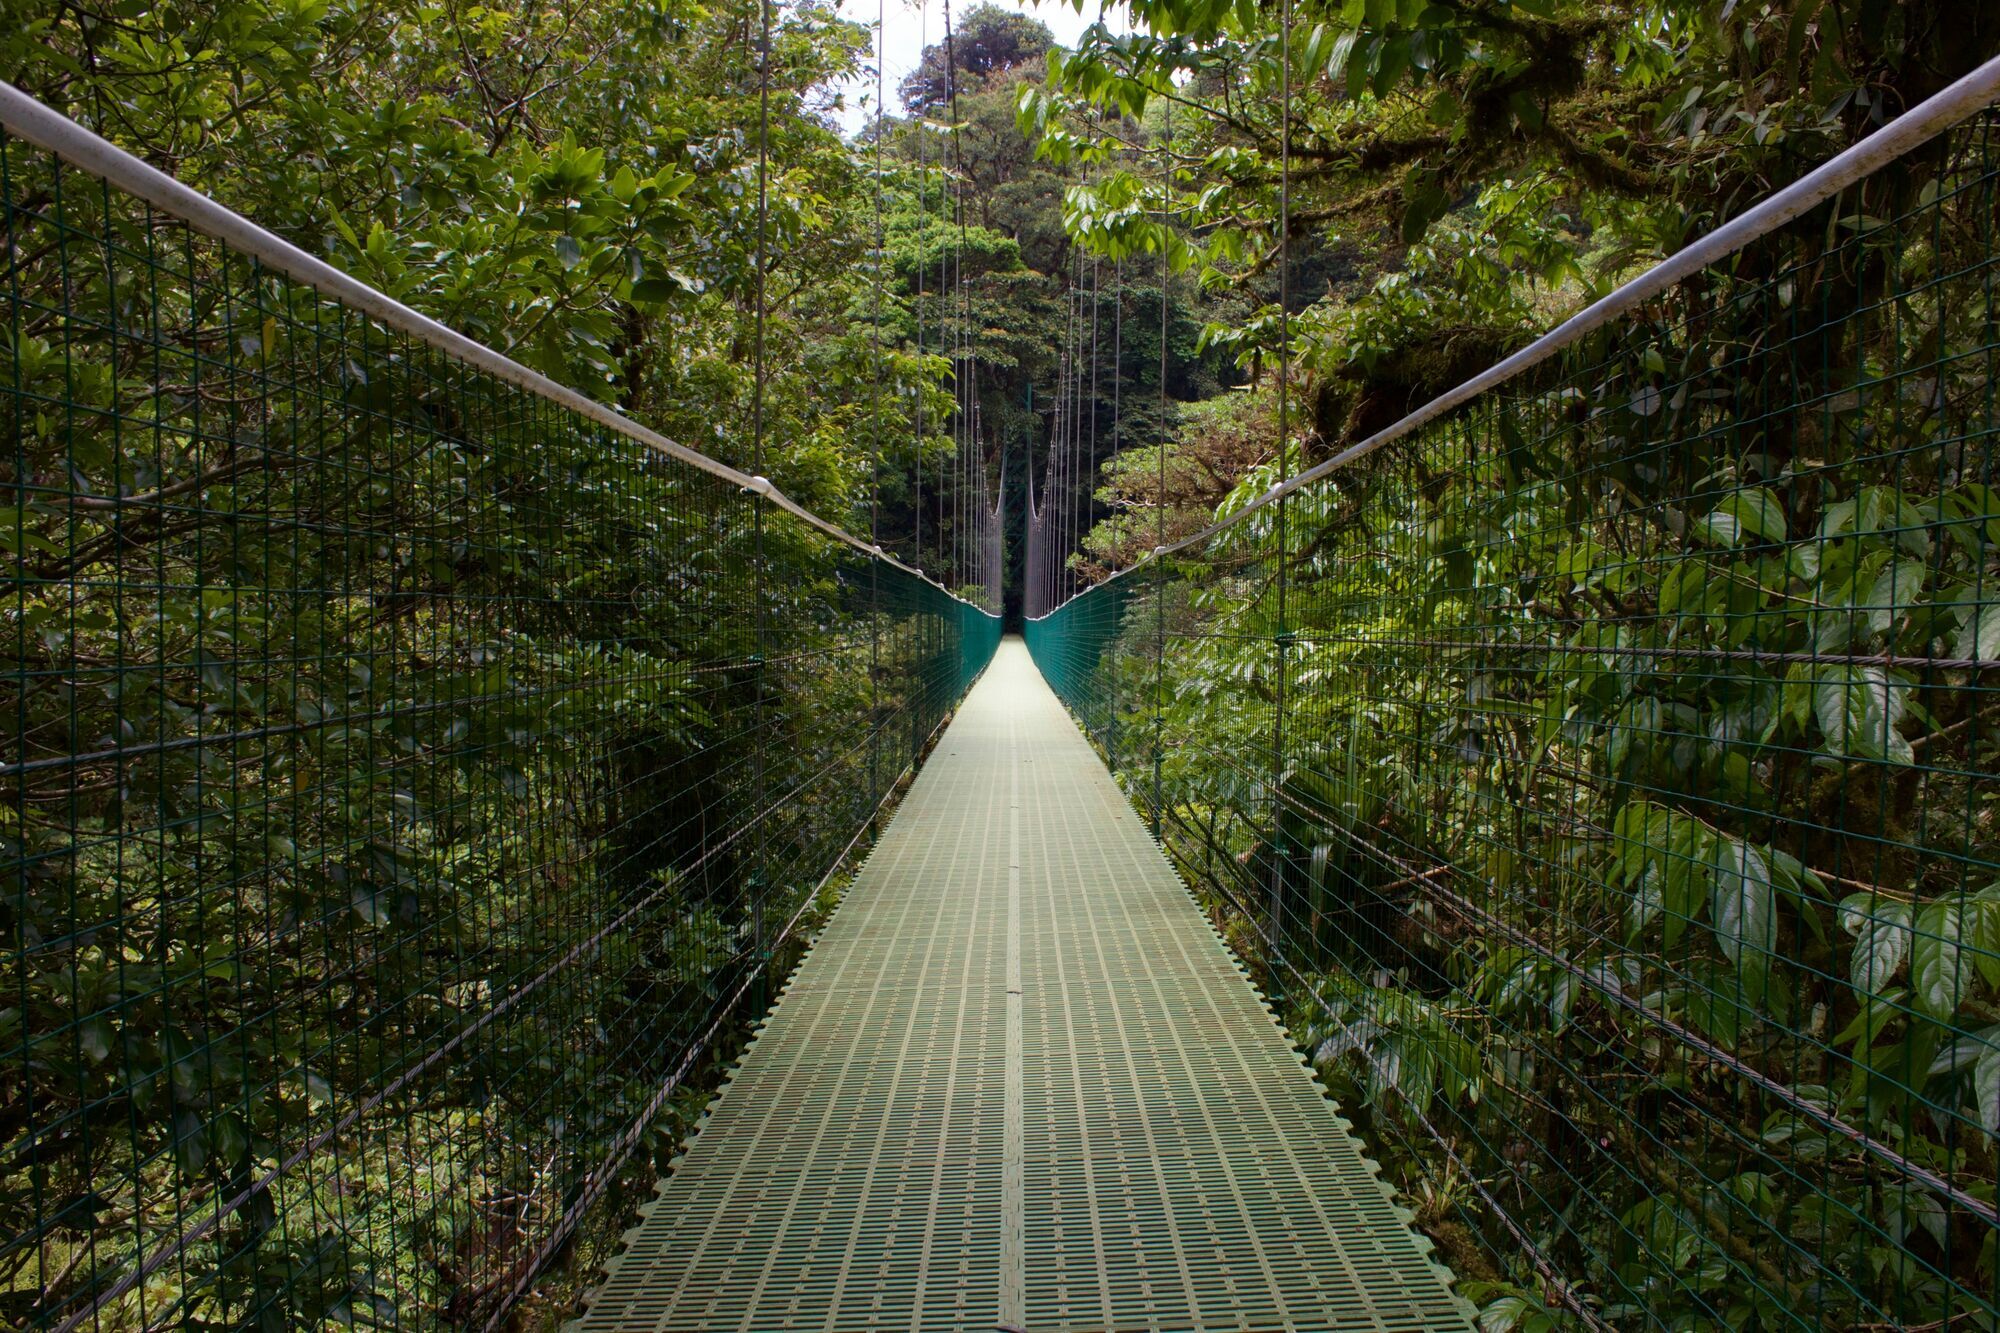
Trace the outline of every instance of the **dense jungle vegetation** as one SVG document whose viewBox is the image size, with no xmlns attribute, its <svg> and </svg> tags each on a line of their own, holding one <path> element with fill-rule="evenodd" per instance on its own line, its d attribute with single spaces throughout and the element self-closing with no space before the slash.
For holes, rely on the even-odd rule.
<svg viewBox="0 0 2000 1333">
<path fill-rule="evenodd" d="M 1139 681 L 1159 616 L 1180 631 L 1163 673 L 1167 841 L 1251 957 L 1262 948 L 1234 908 L 1278 884 L 1309 982 L 1264 972 L 1493 1328 L 1640 1327 L 1992 1327 L 1993 1233 L 1787 1105 L 1827 1106 L 1990 1207 L 2000 1126 L 2000 930 L 1984 673 L 1642 672 L 1616 653 L 1507 659 L 1433 648 L 1445 631 L 1653 651 L 1676 632 L 1717 651 L 2000 656 L 2000 616 L 1984 607 L 2000 514 L 1975 438 L 1992 427 L 1987 359 L 1953 359 L 1902 393 L 1840 401 L 1861 379 L 1996 341 L 1983 294 L 1899 307 L 1804 369 L 1759 336 L 1805 292 L 1857 308 L 1970 264 L 1993 243 L 1989 196 L 1941 213 L 1928 242 L 1819 267 L 1837 243 L 1799 231 L 1744 262 L 1756 300 L 1714 311 L 1689 294 L 1597 350 L 1608 371 L 1536 388 L 1623 415 L 1538 397 L 1382 459 L 1349 488 L 1320 488 L 1128 597 L 1105 659 Z M 963 587 L 967 519 L 950 480 L 986 468 L 1017 536 L 1028 475 L 1043 476 L 1056 386 L 1088 354 L 1089 464 L 1044 503 L 1082 514 L 1077 586 L 1099 582 L 1446 389 L 2000 50 L 2000 8 L 1957 0 L 1291 0 L 1149 0 L 1064 51 L 1031 16 L 972 7 L 853 140 L 836 131 L 836 90 L 871 62 L 872 33 L 822 2 L 774 4 L 766 62 L 758 7 L 734 0 L 386 5 L 363 0 L 6 0 L 0 77 L 401 301 L 729 465 L 750 468 L 761 418 L 765 473 L 797 501 Z M 606 837 L 562 775 L 592 763 L 643 813 L 652 776 L 717 746 L 774 691 L 738 672 L 704 689 L 656 688 L 660 664 L 741 659 L 749 600 L 688 609 L 673 560 L 620 561 L 660 535 L 645 506 L 727 509 L 618 460 L 590 487 L 587 439 L 520 462 L 456 456 L 396 495 L 201 452 L 162 461 L 119 445 L 118 419 L 195 410 L 193 388 L 161 406 L 127 363 L 69 356 L 57 319 L 0 329 L 29 390 L 82 412 L 9 422 L 10 552 L 43 572 L 9 603 L 8 760 L 330 706 L 295 685 L 331 672 L 351 710 L 409 708 L 533 687 L 469 739 L 408 726 L 268 772 L 326 799 L 313 831 L 217 822 L 249 786 L 181 754 L 132 782 L 19 787 L 0 833 L 20 874 L 0 909 L 24 984 L 0 1005 L 0 1236 L 0 1315 L 29 1326 L 99 1284 L 92 1235 L 148 1240 L 147 1206 L 224 1197 L 296 1140 L 344 1088 L 269 1073 L 396 996 L 453 1008 L 428 931 L 524 864 L 639 866 L 648 848 Z M 230 1215 L 215 1256 L 160 1276 L 196 1323 L 466 1325 L 496 1309 L 540 1220 L 575 1198 L 581 1179 L 533 1162 L 460 1211 L 443 1170 L 330 1248 L 260 1204 Z M 355 1172 L 453 1157 L 473 1139 L 608 1134 L 652 1093 L 604 1030 L 614 1019 L 686 1035 L 713 1013 L 748 925 L 673 862 L 673 929 L 615 944 L 607 983 L 514 1032 L 403 1111 L 397 1142 L 351 1155 Z M 24 498 L 33 486 L 97 496 L 194 489 L 219 510 L 280 502 L 301 529 L 380 526 L 412 542 L 314 548 L 351 578 L 426 579 L 559 602 L 504 657 L 424 651 L 326 607 L 250 614 L 217 589 L 298 549 L 213 545 L 138 557 L 155 604 L 128 610 L 111 574 L 156 538 Z M 61 205 L 11 148 L 6 272 L 17 302 L 118 322 L 133 290 L 80 271 L 37 215 Z M 706 1094 L 680 1094 L 517 1324 L 562 1319 Z M 791 773 L 848 772 L 839 723 L 878 718 L 862 676 L 794 671 L 777 728 Z M 472 571 L 443 520 L 470 479 L 507 495 L 480 540 L 499 551 L 560 530 L 560 557 Z M 1884 219 L 1933 205 L 1979 161 L 1918 155 L 1861 196 Z M 525 891 L 490 910 L 550 932 L 506 944 L 525 954 L 600 911 L 591 874 L 565 872 L 556 906 Z M 219 941 L 85 932 L 148 882 Z M 802 578 L 762 610 L 833 638 L 857 576 Z M 63 838 L 129 820 L 160 828 L 144 867 L 64 857 Z M 307 838 L 375 824 L 421 830 L 294 883 Z M 841 848 L 803 814 L 783 837 L 785 892 L 806 893 Z M 1730 414 L 1792 423 L 1623 472 L 1604 460 L 1700 437 Z M 280 965 L 236 968 L 292 910 L 333 943 Z M 413 792 L 395 757 L 477 744 L 483 758 Z M 756 803 L 742 776 L 703 772 L 703 814 L 730 828 Z M 257 1014 L 268 1047 L 217 1052 L 202 1013 Z M 397 942 L 320 1010 L 314 967 Z M 1295 739 L 1281 775 L 1244 770 L 1282 708 Z M 768 89 L 768 263 L 758 272 L 759 93 Z M 1705 1043 L 1699 1057 L 1619 1009 L 1611 985 Z M 752 535 L 739 525 L 707 573 L 740 592 Z M 99 661 L 139 623 L 159 646 L 129 673 Z M 1538 1272 L 1486 1205 L 1497 1198 L 1560 1272 Z M 217 292 L 257 284 L 192 249 L 183 262 Z M 1453 909 L 1476 859 L 1494 921 Z M 531 1089 L 571 1071 L 588 1086 L 553 1112 Z M 1789 1093 L 1777 1104 L 1720 1073 L 1732 1059 Z M 1127 739 L 1120 776 L 1140 795 L 1152 761 Z M 1289 438 L 1279 444 L 1276 369 L 1284 329 Z M 1273 698 L 1271 644 L 1283 638 L 1293 694 Z M 620 641 L 616 670 L 560 644 Z M 1151 705 L 1126 695 L 1122 734 L 1143 736 Z M 299 901 L 236 892 L 272 873 Z M 757 340 L 773 371 L 753 413 Z M 325 1196 L 366 1195 L 329 1166 Z M 65 680 L 67 654 L 106 673 Z"/>
<path fill-rule="evenodd" d="M 10 1326 L 486 1326 L 559 1320 L 631 1217 L 768 989 L 762 954 L 810 902 L 963 685 L 979 617 L 931 586 L 840 550 L 794 521 L 756 522 L 744 493 L 433 356 L 11 139 L 0 172 L 6 207 L 6 601 L 6 1000 L 0 1000 L 0 1317 Z M 948 360 L 917 331 L 921 257 L 943 228 L 937 166 L 891 161 L 883 189 L 893 279 L 879 291 L 867 272 L 876 204 L 868 159 L 829 127 L 829 83 L 857 67 L 869 34 L 814 5 L 772 11 L 768 53 L 755 6 L 68 5 L 8 5 L 0 77 L 288 239 L 437 319 L 726 463 L 766 471 L 795 499 L 865 535 L 878 491 L 883 543 L 978 595 L 935 516 L 918 539 L 919 455 L 930 502 L 953 447 Z M 760 93 L 768 90 L 766 264 L 758 272 Z M 510 1315 L 532 1278 L 563 1270 Z M 757 345 L 773 371 L 756 401 Z M 1008 239 L 994 268 L 1022 271 Z"/>
<path fill-rule="evenodd" d="M 1978 120 L 1583 344 L 1572 357 L 1064 608 L 1031 644 L 1274 993 L 1494 1327 L 1994 1327 L 1993 1135 L 2000 1132 L 2000 864 L 1991 788 L 1992 365 L 1990 129 Z M 1251 391 L 1184 407 L 1168 440 L 1109 463 L 1083 575 L 1128 565 L 1399 418 L 1994 54 L 1996 11 L 1962 4 L 1295 4 L 1289 35 L 1261 8 L 1161 0 L 1132 35 L 1095 31 L 1019 98 L 1020 123 L 1077 176 L 1067 223 L 1096 254 L 1146 260 L 1252 308 L 1206 322 L 1202 340 L 1256 375 Z M 1283 351 L 1291 428 L 1281 450 L 1276 365 Z"/>
</svg>

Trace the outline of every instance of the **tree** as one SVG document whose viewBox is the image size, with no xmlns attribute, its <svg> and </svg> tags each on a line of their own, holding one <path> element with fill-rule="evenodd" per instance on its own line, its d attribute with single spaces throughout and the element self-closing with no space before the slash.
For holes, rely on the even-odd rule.
<svg viewBox="0 0 2000 1333">
<path fill-rule="evenodd" d="M 790 519 L 759 526 L 740 490 L 382 329 L 17 140 L 6 148 L 9 401 L 66 405 L 10 415 L 5 538 L 17 574 L 6 613 L 27 637 L 3 683 L 12 762 L 43 763 L 44 778 L 11 782 L 4 823 L 11 1077 L 1 1082 L 0 1289 L 10 1318 L 48 1326 L 102 1298 L 99 1321 L 274 1328 L 360 1322 L 458 1328 L 500 1314 L 593 1190 L 608 1194 L 575 1236 L 582 1269 L 551 1289 L 586 1280 L 698 1105 L 657 1100 L 740 982 L 767 913 L 810 897 L 894 774 L 853 737 L 933 724 L 920 697 L 884 705 L 854 657 L 854 574 Z M 407 6 L 195 4 L 15 4 L 0 35 L 0 75 L 336 266 L 669 436 L 749 469 L 759 285 L 769 368 L 762 470 L 809 507 L 865 531 L 872 456 L 852 425 L 873 386 L 868 344 L 848 326 L 863 240 L 859 164 L 822 119 L 823 84 L 852 67 L 865 35 L 817 4 L 772 7 L 768 63 L 758 5 Z M 748 827 L 770 804 L 757 784 L 790 794 L 767 856 L 712 831 Z M 767 265 L 758 280 L 760 91 L 769 85 Z M 884 637 L 882 680 L 916 678 L 918 636 Z M 762 663 L 758 626 L 786 635 L 782 661 Z M 622 1176 L 594 1176 L 637 1144 Z M 136 1282 L 142 1256 L 172 1260 Z"/>
<path fill-rule="evenodd" d="M 1054 44 L 1050 30 L 1037 19 L 984 2 L 962 14 L 949 41 L 925 48 L 916 70 L 905 78 L 899 89 L 906 110 L 913 115 L 937 117 L 949 114 L 952 94 L 962 97 L 1000 86 L 1020 70 L 1039 73 L 1041 63 Z"/>
<path fill-rule="evenodd" d="M 1130 791 L 1158 782 L 1169 847 L 1290 1001 L 1289 1018 L 1496 1328 L 1651 1327 L 1917 1326 L 1992 1321 L 1993 1235 L 1984 1200 L 2000 1130 L 2000 890 L 1981 673 L 1940 670 L 1984 653 L 1995 539 L 1992 463 L 1957 443 L 1992 433 L 1989 309 L 1981 289 L 1993 208 L 1985 124 L 1975 120 L 1605 330 L 1565 357 L 1104 589 L 1062 645 L 1066 670 L 1097 664 L 1078 694 L 1136 732 L 1160 709 L 1161 754 L 1121 754 Z M 1661 5 L 1296 3 L 1289 35 L 1271 8 L 1145 4 L 1150 31 L 1090 34 L 1019 106 L 1045 157 L 1112 167 L 1069 198 L 1068 228 L 1094 254 L 1163 257 L 1240 308 L 1212 308 L 1207 340 L 1258 376 L 1257 399 L 1188 413 L 1166 454 L 1115 459 L 1104 487 L 1115 513 L 1085 543 L 1107 573 L 1146 551 L 1146 520 L 1194 530 L 1391 422 L 1972 67 L 2000 45 L 1990 5 L 1847 3 Z M 1280 351 L 1297 411 L 1283 440 L 1270 407 Z M 1279 156 L 1290 157 L 1291 231 L 1280 251 Z M 1233 458 L 1245 467 L 1220 496 L 1202 465 Z"/>
<path fill-rule="evenodd" d="M 1052 163 L 1143 151 L 1072 197 L 1072 231 L 1105 253 L 1167 250 L 1212 289 L 1237 288 L 1267 308 L 1274 295 L 1280 144 L 1290 158 L 1290 254 L 1296 307 L 1322 306 L 1301 328 L 1300 360 L 1319 375 L 1304 385 L 1316 436 L 1308 451 L 1379 425 L 1454 383 L 1543 323 L 1552 305 L 1573 305 L 1784 183 L 1971 67 L 2000 37 L 1992 7 L 1863 0 L 1746 6 L 1715 0 L 1636 8 L 1588 3 L 1294 4 L 1291 41 L 1281 44 L 1270 12 L 1165 0 L 1134 10 L 1143 25 L 1128 35 L 1092 28 L 1074 53 L 1055 58 L 1045 85 L 1020 90 L 1018 119 Z M 1394 349 L 1378 341 L 1394 311 L 1438 293 L 1457 305 L 1451 321 L 1408 320 Z M 1276 320 L 1236 320 L 1230 344 L 1250 361 L 1270 354 Z M 1402 271 L 1411 247 L 1427 244 L 1445 260 L 1422 286 Z M 1291 55 L 1290 109 L 1281 111 L 1280 50 Z M 1340 336 L 1350 319 L 1374 323 L 1373 334 L 1350 345 Z M 1179 168 L 1172 182 L 1132 164 L 1165 158 Z M 1317 282 L 1313 268 L 1330 251 L 1348 257 Z M 1457 215 L 1464 223 L 1441 239 L 1432 230 Z M 1172 115 L 1172 151 L 1165 149 L 1163 107 Z"/>
</svg>

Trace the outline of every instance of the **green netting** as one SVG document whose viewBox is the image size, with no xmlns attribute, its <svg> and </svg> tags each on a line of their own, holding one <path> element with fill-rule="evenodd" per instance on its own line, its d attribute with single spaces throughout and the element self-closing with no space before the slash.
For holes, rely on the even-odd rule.
<svg viewBox="0 0 2000 1333">
<path fill-rule="evenodd" d="M 0 700 L 6 988 L 0 1002 L 0 1313 L 11 1327 L 493 1326 L 597 1204 L 652 1178 L 673 1130 L 660 1114 L 754 1004 L 790 933 L 995 647 L 998 619 L 688 463 L 664 456 L 316 294 L 39 151 L 0 137 L 5 242 L 0 539 L 10 562 Z"/>
<path fill-rule="evenodd" d="M 1512 1284 L 1562 1317 L 1630 1327 L 1993 1328 L 2000 1081 L 2000 563 L 1996 152 L 1990 123 L 1967 124 L 1604 331 L 1542 372 L 1064 605 L 1029 629 L 1037 661 L 1158 823 L 1172 856 L 1217 905 L 1464 1277 Z"/>
<path fill-rule="evenodd" d="M 1133 706 L 1140 694 L 1149 695 L 1157 674 L 1156 643 L 1138 639 L 1138 605 L 1151 589 L 1146 576 L 1138 575 L 1110 580 L 1085 597 L 1074 598 L 1050 614 L 1026 619 L 1023 636 L 1044 679 L 1077 719 L 1083 731 L 1110 757 L 1117 771 L 1121 743 L 1138 746 L 1123 757 L 1134 761 L 1153 752 L 1155 726 L 1149 710 Z"/>
</svg>

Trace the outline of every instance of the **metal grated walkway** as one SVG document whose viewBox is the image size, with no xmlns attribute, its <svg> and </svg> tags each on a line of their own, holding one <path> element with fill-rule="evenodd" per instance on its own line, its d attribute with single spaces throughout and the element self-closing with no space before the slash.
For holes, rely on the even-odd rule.
<svg viewBox="0 0 2000 1333">
<path fill-rule="evenodd" d="M 1022 643 L 1009 638 L 953 723 L 834 917 L 790 984 L 578 1327 L 585 1330 L 969 1329 L 973 1330 L 1464 1329 L 1468 1323 L 1420 1241 L 1097 757 L 1037 673 Z"/>
</svg>

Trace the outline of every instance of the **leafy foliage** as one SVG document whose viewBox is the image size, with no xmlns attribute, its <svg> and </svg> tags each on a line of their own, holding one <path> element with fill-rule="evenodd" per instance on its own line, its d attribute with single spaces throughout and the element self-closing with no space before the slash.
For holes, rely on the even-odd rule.
<svg viewBox="0 0 2000 1333">
<path fill-rule="evenodd" d="M 575 1263 L 522 1317 L 560 1315 L 700 1106 L 703 1085 L 875 811 L 992 646 L 998 623 L 935 587 L 836 543 L 728 482 L 397 334 L 17 140 L 0 153 L 8 277 L 1 540 L 11 564 L 3 857 L 9 999 L 0 1003 L 0 1306 L 11 1324 L 469 1327 L 504 1320 L 547 1269 Z M 400 299 L 729 462 L 764 469 L 798 499 L 850 522 L 871 494 L 874 441 L 854 431 L 877 380 L 867 336 L 848 327 L 864 198 L 854 157 L 817 118 L 818 85 L 853 62 L 858 32 L 811 5 L 784 10 L 772 38 L 766 351 L 761 443 L 753 421 L 759 51 L 756 9 L 208 5 L 27 8 L 0 39 L 9 79 Z M 938 399 L 942 368 L 891 352 L 899 393 Z"/>
<path fill-rule="evenodd" d="M 1248 957 L 1495 1327 L 1691 1327 L 1893 1326 L 1992 1322 L 1999 980 L 1988 631 L 1994 572 L 1987 269 L 1995 167 L 1976 124 L 1587 341 L 1559 364 L 1073 600 L 1034 631 L 1037 655 Z M 1457 369 L 1450 344 L 1472 342 L 1476 367 L 1624 266 L 1662 209 L 1526 170 L 1528 146 L 1506 173 L 1392 242 L 1396 267 L 1329 293 L 1289 319 L 1291 390 L 1315 405 L 1282 448 L 1274 433 L 1210 515 L 1233 515 L 1329 445 L 1351 443 Z M 1225 117 L 1269 112 L 1193 59 L 1202 30 L 1104 40 L 1099 76 L 1118 59 L 1184 61 L 1190 97 L 1218 140 L 1254 138 Z M 1181 515 L 1123 459 L 1107 475 L 1125 510 L 1092 537 L 1099 549 L 1137 553 L 1126 532 Z M 1262 367 L 1266 403 L 1281 321 L 1272 306 L 1209 337 Z M 1234 424 L 1190 414 L 1167 460 L 1242 457 Z M 1198 242 L 1167 253 L 1255 283 L 1259 251 Z M 1371 136 L 1392 133 L 1396 94 L 1371 90 L 1333 112 Z M 1669 98 L 1708 52 L 1698 31 L 1639 84 Z M 1239 210 L 1250 196 L 1211 158 L 1179 182 Z M 1306 82 L 1293 133 L 1310 150 L 1329 126 Z M 1273 38 L 1255 15 L 1215 12 L 1246 51 Z M 1152 194 L 1127 239 L 1167 225 Z M 1094 97 L 1152 99 L 1109 76 Z M 1707 163 L 1723 183 L 1750 153 Z M 1078 92 L 1065 68 L 1049 97 Z"/>
</svg>

